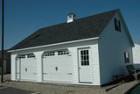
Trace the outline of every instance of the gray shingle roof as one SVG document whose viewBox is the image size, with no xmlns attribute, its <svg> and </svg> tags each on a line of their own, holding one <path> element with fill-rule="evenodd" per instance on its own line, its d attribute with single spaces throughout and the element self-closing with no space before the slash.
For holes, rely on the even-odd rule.
<svg viewBox="0 0 140 94">
<path fill-rule="evenodd" d="M 63 42 L 75 40 L 84 39 L 89 38 L 98 37 L 108 23 L 112 18 L 114 15 L 118 10 L 112 10 L 114 11 L 110 11 L 102 13 L 87 17 L 78 19 L 73 22 L 69 23 L 64 23 L 56 25 L 43 28 L 42 28 L 35 32 L 13 47 L 12 46 L 11 50 L 25 48 L 39 46 L 51 44 Z"/>
</svg>

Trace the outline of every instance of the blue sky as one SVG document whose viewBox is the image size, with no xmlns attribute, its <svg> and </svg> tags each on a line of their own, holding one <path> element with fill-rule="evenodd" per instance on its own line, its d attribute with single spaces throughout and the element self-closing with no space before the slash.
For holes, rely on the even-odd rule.
<svg viewBox="0 0 140 94">
<path fill-rule="evenodd" d="M 5 0 L 5 48 L 9 48 L 13 46 L 17 43 L 24 39 L 26 37 L 40 28 L 43 27 L 64 22 L 66 22 L 66 15 L 70 12 L 75 12 L 78 17 L 84 17 L 92 15 L 98 13 L 110 10 L 116 9 L 120 8 L 125 20 L 133 39 L 138 42 L 140 43 L 140 0 Z"/>
</svg>

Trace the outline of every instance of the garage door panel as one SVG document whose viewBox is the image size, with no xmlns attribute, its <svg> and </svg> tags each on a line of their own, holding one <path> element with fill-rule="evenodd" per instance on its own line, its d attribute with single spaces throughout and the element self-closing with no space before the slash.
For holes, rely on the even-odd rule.
<svg viewBox="0 0 140 94">
<path fill-rule="evenodd" d="M 50 74 L 47 74 L 46 77 L 46 81 L 72 81 L 72 75 L 67 74 L 63 74 L 54 73 Z"/>
<path fill-rule="evenodd" d="M 19 80 L 20 80 L 20 59 L 17 59 L 16 62 L 16 79 Z"/>
<path fill-rule="evenodd" d="M 72 62 L 71 58 L 68 58 L 65 60 L 64 61 L 62 57 L 62 59 L 58 57 L 57 58 L 50 60 L 48 59 L 50 58 L 45 58 L 43 64 L 43 68 L 44 66 L 43 70 L 46 71 L 48 72 L 46 73 L 50 72 L 48 73 L 58 72 L 62 73 L 60 72 L 64 73 L 67 73 L 72 72 L 71 66 L 72 68 Z M 57 66 L 57 71 L 56 69 Z"/>
<path fill-rule="evenodd" d="M 61 72 L 68 73 L 72 71 L 71 67 L 72 69 L 72 60 L 71 56 L 58 56 L 59 59 L 58 60 L 57 64 L 60 69 Z"/>
<path fill-rule="evenodd" d="M 18 58 L 20 61 L 20 65 L 17 66 L 17 68 L 20 67 L 20 80 L 35 80 L 37 74 L 36 65 L 36 59 L 33 57 L 28 57 L 30 58 L 26 57 L 24 58 Z"/>
<path fill-rule="evenodd" d="M 72 81 L 72 70 L 73 72 L 72 65 L 72 57 L 68 55 L 57 55 L 53 56 L 47 56 L 44 58 L 43 59 L 43 80 L 50 81 Z"/>
</svg>

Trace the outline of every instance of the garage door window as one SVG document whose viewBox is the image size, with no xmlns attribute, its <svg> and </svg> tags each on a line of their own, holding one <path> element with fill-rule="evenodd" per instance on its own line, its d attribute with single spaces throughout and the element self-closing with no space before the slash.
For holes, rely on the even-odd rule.
<svg viewBox="0 0 140 94">
<path fill-rule="evenodd" d="M 44 55 L 45 56 L 54 56 L 55 54 L 55 52 L 53 51 L 47 51 L 49 52 L 45 52 Z"/>
<path fill-rule="evenodd" d="M 25 58 L 25 55 L 18 55 L 17 59 L 18 58 Z"/>
<path fill-rule="evenodd" d="M 26 54 L 18 55 L 17 59 L 18 58 L 35 58 L 35 55 L 32 53 L 28 53 L 30 54 Z"/>
<path fill-rule="evenodd" d="M 28 54 L 27 53 L 27 58 L 35 58 L 35 55 L 32 53 Z"/>
<path fill-rule="evenodd" d="M 67 50 L 60 50 L 62 51 L 58 51 L 58 55 L 68 55 L 69 53 L 69 51 Z"/>
</svg>

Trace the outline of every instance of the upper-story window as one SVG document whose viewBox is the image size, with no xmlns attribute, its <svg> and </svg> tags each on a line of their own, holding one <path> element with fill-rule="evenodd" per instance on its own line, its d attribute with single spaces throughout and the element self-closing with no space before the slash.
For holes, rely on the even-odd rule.
<svg viewBox="0 0 140 94">
<path fill-rule="evenodd" d="M 114 18 L 114 22 L 115 30 L 119 32 L 121 32 L 121 24 L 120 20 L 119 20 L 116 18 Z"/>
<path fill-rule="evenodd" d="M 129 63 L 130 62 L 129 53 L 128 52 L 124 52 L 124 57 L 125 63 Z"/>
</svg>

